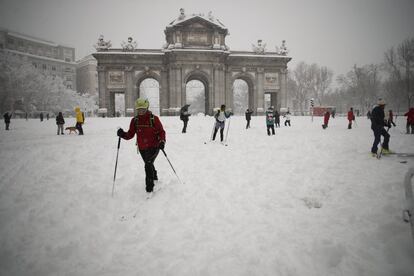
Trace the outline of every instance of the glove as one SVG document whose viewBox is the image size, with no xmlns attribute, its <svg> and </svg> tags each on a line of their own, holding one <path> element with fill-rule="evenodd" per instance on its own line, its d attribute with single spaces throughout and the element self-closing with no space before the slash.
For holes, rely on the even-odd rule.
<svg viewBox="0 0 414 276">
<path fill-rule="evenodd" d="M 122 139 L 124 137 L 125 133 L 122 128 L 119 128 L 117 131 L 117 136 L 121 137 Z"/>
<path fill-rule="evenodd" d="M 165 141 L 160 141 L 159 144 L 159 149 L 162 150 L 165 148 Z"/>
</svg>

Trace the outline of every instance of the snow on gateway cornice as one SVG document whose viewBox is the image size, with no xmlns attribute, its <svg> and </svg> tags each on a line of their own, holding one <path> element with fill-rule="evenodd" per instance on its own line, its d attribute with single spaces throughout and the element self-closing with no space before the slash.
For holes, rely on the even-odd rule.
<svg viewBox="0 0 414 276">
<path fill-rule="evenodd" d="M 176 19 L 170 23 L 166 28 L 170 28 L 178 25 L 194 18 L 200 18 L 209 22 L 213 24 L 222 29 L 227 30 L 227 29 L 223 23 L 218 19 L 213 16 L 211 10 L 206 17 L 203 13 L 197 14 L 187 15 L 184 13 L 184 9 L 180 9 L 180 14 L 177 19 Z"/>
</svg>

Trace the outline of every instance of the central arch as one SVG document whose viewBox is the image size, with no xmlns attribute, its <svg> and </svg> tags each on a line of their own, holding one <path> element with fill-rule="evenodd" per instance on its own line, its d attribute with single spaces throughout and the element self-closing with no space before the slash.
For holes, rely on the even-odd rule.
<svg viewBox="0 0 414 276">
<path fill-rule="evenodd" d="M 210 92 L 209 83 L 209 79 L 208 75 L 201 71 L 193 71 L 188 74 L 184 79 L 185 88 L 182 97 L 182 102 L 186 104 L 187 104 L 187 100 L 186 102 L 187 96 L 187 84 L 191 81 L 198 81 L 202 83 L 204 87 L 204 99 L 205 103 L 204 110 L 204 114 L 209 114 L 211 113 L 210 106 L 210 101 L 209 90 Z"/>
<path fill-rule="evenodd" d="M 234 100 L 235 84 L 237 80 L 239 80 L 243 81 L 243 83 L 247 84 L 247 88 L 248 92 L 247 91 L 248 97 L 248 101 L 247 106 L 249 109 L 254 111 L 255 115 L 256 113 L 257 102 L 255 100 L 255 87 L 253 79 L 253 77 L 247 73 L 240 73 L 235 75 L 232 79 L 232 83 L 233 91 L 232 90 L 233 96 L 233 107 L 234 105 Z"/>
</svg>

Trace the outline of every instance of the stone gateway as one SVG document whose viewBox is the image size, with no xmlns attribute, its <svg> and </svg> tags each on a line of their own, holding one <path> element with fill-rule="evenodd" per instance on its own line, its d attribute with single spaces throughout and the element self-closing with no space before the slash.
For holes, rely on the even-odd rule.
<svg viewBox="0 0 414 276">
<path fill-rule="evenodd" d="M 277 47 L 275 52 L 267 52 L 264 45 L 260 39 L 257 45 L 253 45 L 253 51 L 231 51 L 224 41 L 229 33 L 226 27 L 210 13 L 206 16 L 199 14 L 187 15 L 181 8 L 179 16 L 166 27 L 165 32 L 166 42 L 162 49 L 140 49 L 130 36 L 127 43 L 123 43 L 123 47 L 118 49 L 107 47 L 96 47 L 97 52 L 93 54 L 97 61 L 99 96 L 99 107 L 108 111 L 108 116 L 113 116 L 115 112 L 115 93 L 124 93 L 125 105 L 125 111 L 129 112 L 133 110 L 135 100 L 140 96 L 140 84 L 148 78 L 155 79 L 159 85 L 160 115 L 177 115 L 180 108 L 186 104 L 186 84 L 193 80 L 198 80 L 204 85 L 205 99 L 205 113 L 211 115 L 214 109 L 223 104 L 233 109 L 233 83 L 240 78 L 248 84 L 248 108 L 259 115 L 264 113 L 264 94 L 270 94 L 271 105 L 278 109 L 282 107 L 287 107 L 287 64 L 291 59 L 287 54 L 287 50 L 283 42 L 282 51 Z M 102 35 L 98 44 L 106 45 Z"/>
</svg>

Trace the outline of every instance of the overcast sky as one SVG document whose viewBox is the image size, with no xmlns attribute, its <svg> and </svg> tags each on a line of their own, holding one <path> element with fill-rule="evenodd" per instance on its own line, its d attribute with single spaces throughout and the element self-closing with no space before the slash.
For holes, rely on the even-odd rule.
<svg viewBox="0 0 414 276">
<path fill-rule="evenodd" d="M 385 50 L 397 45 L 407 38 L 414 38 L 414 0 L 345 0 L 341 1 L 331 0 L 230 0 L 177 0 L 171 1 L 149 0 L 0 0 L 0 27 L 41 38 L 76 48 L 76 58 L 80 59 L 94 51 L 93 45 L 101 33 L 112 42 L 113 47 L 117 47 L 130 36 L 137 40 L 139 48 L 159 48 L 165 43 L 164 28 L 179 15 L 179 8 L 184 8 L 187 14 L 212 12 L 228 29 L 230 33 L 226 41 L 231 50 L 251 50 L 251 44 L 261 38 L 267 45 L 267 50 L 272 51 L 285 39 L 293 60 L 288 64 L 291 69 L 300 61 L 322 65 L 333 69 L 336 75 L 348 72 L 354 64 L 360 65 L 382 62 Z"/>
</svg>

